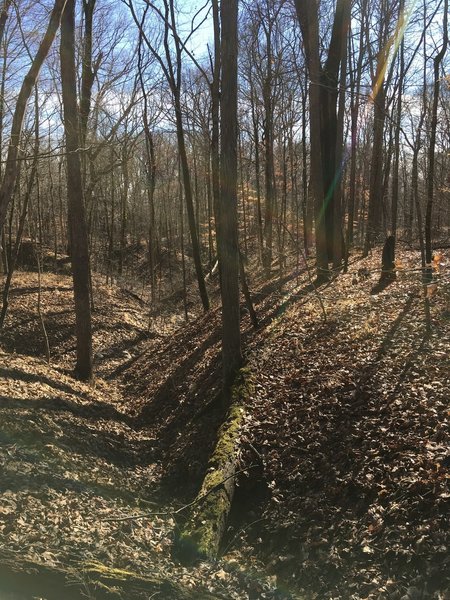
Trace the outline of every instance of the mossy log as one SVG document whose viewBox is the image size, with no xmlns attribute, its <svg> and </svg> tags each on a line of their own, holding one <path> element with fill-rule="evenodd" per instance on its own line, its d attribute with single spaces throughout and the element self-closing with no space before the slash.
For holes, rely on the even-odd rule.
<svg viewBox="0 0 450 600">
<path fill-rule="evenodd" d="M 129 600 L 146 600 L 151 597 L 170 600 L 212 600 L 217 597 L 206 591 L 188 589 L 160 575 L 143 576 L 124 570 L 110 568 L 98 563 L 87 563 L 66 569 L 24 560 L 12 553 L 1 550 L 0 555 L 0 597 L 10 600 L 28 600 L 35 597 L 41 597 L 47 600 L 81 600 L 87 597 L 102 600 L 124 599 Z"/>
<path fill-rule="evenodd" d="M 234 494 L 237 459 L 237 449 L 240 431 L 243 422 L 245 405 L 253 390 L 253 385 L 249 370 L 244 368 L 239 373 L 231 390 L 230 407 L 227 417 L 218 432 L 218 440 L 208 463 L 207 472 L 200 490 L 191 508 L 185 523 L 181 528 L 175 547 L 176 556 L 184 562 L 190 562 L 197 559 L 213 559 L 217 558 L 222 537 L 224 533 Z"/>
</svg>

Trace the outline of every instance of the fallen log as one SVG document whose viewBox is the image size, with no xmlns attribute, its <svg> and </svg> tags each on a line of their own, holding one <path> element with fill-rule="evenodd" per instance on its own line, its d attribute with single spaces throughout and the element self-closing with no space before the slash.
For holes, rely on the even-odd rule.
<svg viewBox="0 0 450 600">
<path fill-rule="evenodd" d="M 235 485 L 235 477 L 237 470 L 237 450 L 241 426 L 243 422 L 245 405 L 253 390 L 253 385 L 249 370 L 244 368 L 239 373 L 231 390 L 230 408 L 226 419 L 218 433 L 218 440 L 208 463 L 207 472 L 197 497 L 189 511 L 186 522 L 181 527 L 175 544 L 174 553 L 182 562 L 188 563 L 200 559 L 213 559 L 217 558 L 221 541 L 224 533 L 233 498 Z"/>
<path fill-rule="evenodd" d="M 213 600 L 218 597 L 204 590 L 194 590 L 188 589 L 160 575 L 143 576 L 124 570 L 110 568 L 98 563 L 86 563 L 67 568 L 52 566 L 22 559 L 12 552 L 0 550 L 0 597 L 10 600 L 22 600 L 26 598 L 42 597 L 46 600 L 84 600 L 88 597 L 98 600 L 127 599 L 142 600 L 154 597 L 178 600 L 195 600 L 199 598 Z"/>
</svg>

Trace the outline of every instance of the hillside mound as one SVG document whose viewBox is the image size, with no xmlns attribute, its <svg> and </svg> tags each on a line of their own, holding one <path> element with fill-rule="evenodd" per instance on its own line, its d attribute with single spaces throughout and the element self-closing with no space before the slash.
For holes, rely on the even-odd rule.
<svg viewBox="0 0 450 600">
<path fill-rule="evenodd" d="M 44 274 L 40 301 L 50 343 L 52 366 L 37 357 L 43 355 L 42 331 L 36 311 L 37 291 L 32 274 L 23 273 L 17 278 L 1 343 L 0 404 L 3 465 L 0 544 L 15 556 L 57 568 L 69 565 L 78 578 L 80 560 L 88 560 L 146 575 L 149 569 L 190 589 L 224 598 L 334 598 L 444 599 L 450 594 L 448 553 L 450 346 L 450 323 L 447 311 L 448 277 L 443 256 L 440 275 L 425 302 L 416 253 L 404 251 L 396 280 L 377 296 L 370 293 L 379 276 L 379 253 L 351 263 L 349 272 L 315 289 L 305 268 L 250 286 L 261 326 L 254 332 L 245 307 L 242 311 L 242 329 L 246 360 L 255 377 L 255 391 L 249 403 L 240 445 L 238 486 L 230 526 L 223 547 L 223 561 L 186 570 L 170 558 L 176 520 L 183 520 L 183 508 L 197 492 L 223 416 L 217 399 L 221 384 L 220 345 L 220 312 L 216 309 L 185 324 L 181 315 L 152 321 L 139 299 L 119 289 L 94 282 L 94 317 L 97 381 L 94 389 L 71 379 L 74 348 L 71 282 L 63 276 Z"/>
<path fill-rule="evenodd" d="M 94 387 L 77 381 L 71 376 L 74 360 L 74 319 L 70 278 L 60 275 L 42 274 L 41 309 L 50 345 L 51 365 L 44 362 L 44 337 L 37 311 L 38 291 L 35 273 L 17 273 L 11 297 L 10 311 L 1 336 L 0 357 L 0 596 L 13 600 L 27 600 L 37 595 L 45 599 L 122 597 L 131 598 L 244 598 L 247 584 L 241 581 L 239 573 L 225 573 L 221 565 L 200 564 L 195 570 L 185 568 L 172 561 L 171 554 L 175 525 L 173 514 L 180 506 L 180 500 L 162 494 L 160 485 L 162 464 L 157 441 L 148 430 L 136 427 L 130 397 L 123 394 L 122 383 L 113 373 L 121 371 L 140 351 L 141 346 L 149 347 L 174 328 L 174 323 L 152 323 L 153 330 L 148 331 L 148 316 L 138 300 L 125 291 L 95 282 L 94 343 L 97 376 Z M 128 520 L 129 515 L 150 513 L 145 520 Z"/>
<path fill-rule="evenodd" d="M 281 282 L 276 279 L 252 290 L 261 326 L 254 333 L 245 314 L 243 328 L 246 358 L 256 378 L 256 391 L 248 407 L 246 427 L 241 440 L 240 478 L 232 524 L 225 544 L 227 556 L 252 566 L 255 556 L 264 560 L 273 578 L 304 598 L 445 598 L 450 593 L 448 552 L 449 474 L 450 322 L 448 316 L 448 270 L 443 256 L 434 284 L 423 291 L 418 253 L 403 250 L 395 281 L 378 294 L 371 293 L 379 280 L 380 253 L 352 263 L 348 273 L 315 290 L 306 272 L 293 272 Z M 153 347 L 134 360 L 125 374 L 129 395 L 136 397 L 137 419 L 142 427 L 161 437 L 159 447 L 164 449 L 164 475 L 189 495 L 205 466 L 205 448 L 212 449 L 219 416 L 213 409 L 220 376 L 218 316 L 214 312 L 181 329 L 155 353 Z"/>
</svg>

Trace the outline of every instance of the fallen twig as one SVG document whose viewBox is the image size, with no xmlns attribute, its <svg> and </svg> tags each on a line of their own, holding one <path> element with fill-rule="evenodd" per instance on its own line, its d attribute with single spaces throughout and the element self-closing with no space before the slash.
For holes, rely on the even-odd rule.
<svg viewBox="0 0 450 600">
<path fill-rule="evenodd" d="M 121 522 L 139 520 L 159 516 L 171 516 L 176 515 L 200 502 L 220 487 L 230 479 L 241 473 L 243 473 L 258 466 L 259 465 L 253 464 L 248 467 L 237 471 L 233 474 L 223 479 L 202 495 L 197 497 L 192 501 L 174 510 L 161 511 L 157 512 L 144 513 L 137 515 L 133 515 L 122 517 L 111 517 L 101 520 L 104 522 Z"/>
</svg>

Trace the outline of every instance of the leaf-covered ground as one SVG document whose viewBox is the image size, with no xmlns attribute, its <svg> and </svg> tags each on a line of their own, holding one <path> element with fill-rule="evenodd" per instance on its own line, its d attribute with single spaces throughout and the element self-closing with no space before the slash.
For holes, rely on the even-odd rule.
<svg viewBox="0 0 450 600">
<path fill-rule="evenodd" d="M 173 512 L 183 504 L 175 496 L 162 493 L 160 483 L 165 467 L 161 436 L 155 437 L 155 429 L 139 427 L 138 402 L 124 390 L 119 374 L 146 348 L 161 353 L 177 323 L 175 319 L 152 321 L 150 330 L 145 309 L 131 295 L 99 283 L 95 285 L 94 346 L 97 376 L 94 388 L 71 378 L 74 353 L 72 292 L 70 277 L 45 273 L 42 281 L 41 306 L 51 351 L 51 366 L 38 356 L 45 355 L 44 337 L 37 311 L 37 275 L 32 273 L 17 273 L 10 301 L 10 308 L 1 337 L 0 360 L 0 561 L 5 558 L 70 569 L 70 578 L 82 587 L 88 598 L 96 595 L 84 579 L 82 563 L 97 562 L 109 567 L 176 582 L 187 589 L 196 590 L 200 599 L 206 589 L 218 598 L 242 598 L 256 585 L 262 590 L 273 588 L 270 577 L 247 578 L 234 564 L 201 564 L 189 569 L 178 564 L 171 558 L 175 527 Z M 151 514 L 143 520 L 129 521 L 127 516 L 144 513 Z M 153 377 L 156 388 L 160 375 L 156 370 Z M 0 579 L 0 599 L 3 592 Z"/>
<path fill-rule="evenodd" d="M 256 391 L 249 405 L 241 446 L 240 479 L 223 561 L 188 569 L 173 562 L 170 554 L 176 523 L 171 512 L 191 500 L 198 488 L 222 416 L 215 399 L 220 388 L 220 316 L 216 310 L 183 324 L 181 319 L 150 319 L 138 300 L 114 287 L 96 283 L 94 320 L 97 381 L 94 389 L 74 381 L 70 375 L 74 352 L 70 278 L 46 273 L 43 280 L 42 305 L 52 356 L 51 367 L 43 362 L 43 336 L 36 310 L 36 275 L 19 273 L 11 299 L 11 309 L 1 335 L 0 404 L 0 545 L 22 557 L 57 565 L 74 565 L 83 558 L 145 574 L 149 569 L 199 590 L 208 589 L 222 598 L 410 599 L 449 599 L 449 478 L 450 320 L 448 312 L 448 272 L 443 255 L 439 285 L 430 299 L 429 331 L 416 253 L 404 251 L 397 281 L 375 297 L 369 293 L 378 278 L 379 254 L 352 263 L 348 272 L 315 292 L 304 269 L 251 287 L 261 325 L 254 333 L 244 309 L 242 327 L 246 356 L 256 376 Z M 116 519 L 144 512 L 157 513 L 137 521 Z"/>
<path fill-rule="evenodd" d="M 418 264 L 412 256 L 397 281 L 376 297 L 369 294 L 377 275 L 353 286 L 354 275 L 344 275 L 322 292 L 328 320 L 320 322 L 320 310 L 311 301 L 294 303 L 267 329 L 268 343 L 257 340 L 251 350 L 251 363 L 258 375 L 257 393 L 249 414 L 244 440 L 260 454 L 272 497 L 262 512 L 262 526 L 254 543 L 270 561 L 273 572 L 283 574 L 310 598 L 450 598 L 449 504 L 450 326 L 442 277 L 439 293 L 430 300 L 431 331 L 427 331 L 425 303 L 417 273 L 405 270 Z"/>
</svg>

